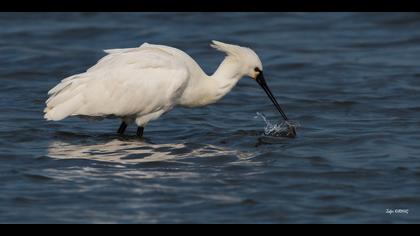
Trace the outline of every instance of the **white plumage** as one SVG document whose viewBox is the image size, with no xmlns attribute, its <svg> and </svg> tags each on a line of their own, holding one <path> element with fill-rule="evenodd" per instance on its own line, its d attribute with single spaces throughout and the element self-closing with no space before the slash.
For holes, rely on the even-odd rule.
<svg viewBox="0 0 420 236">
<path fill-rule="evenodd" d="M 190 56 L 176 48 L 160 45 L 154 45 L 146 43 L 137 48 L 104 50 L 108 54 L 101 59 L 93 66 L 84 73 L 73 75 L 63 80 L 48 92 L 50 97 L 46 102 L 45 119 L 55 121 L 71 116 L 108 117 L 118 117 L 128 124 L 134 122 L 140 127 L 145 127 L 148 122 L 157 118 L 177 105 L 192 107 L 204 106 L 215 102 L 228 93 L 241 77 L 247 75 L 255 79 L 258 73 L 255 68 L 262 70 L 261 62 L 257 55 L 251 49 L 234 45 L 213 41 L 213 47 L 228 54 L 215 73 L 210 76 L 206 75 L 200 67 Z"/>
</svg>

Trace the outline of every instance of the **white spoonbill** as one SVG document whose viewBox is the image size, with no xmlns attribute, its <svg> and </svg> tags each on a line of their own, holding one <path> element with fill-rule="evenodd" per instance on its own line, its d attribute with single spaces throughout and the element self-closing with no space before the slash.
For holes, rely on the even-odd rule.
<svg viewBox="0 0 420 236">
<path fill-rule="evenodd" d="M 104 50 L 107 54 L 92 67 L 85 72 L 71 76 L 63 80 L 48 92 L 49 98 L 46 102 L 45 119 L 54 121 L 58 121 L 70 116 L 101 117 L 117 117 L 123 120 L 117 132 L 122 135 L 129 124 L 135 122 L 138 127 L 137 135 L 141 137 L 145 126 L 151 121 L 156 119 L 177 105 L 188 107 L 199 107 L 214 103 L 220 99 L 230 91 L 242 77 L 248 76 L 257 81 L 267 94 L 283 117 L 287 122 L 287 117 L 280 107 L 267 85 L 263 76 L 263 70 L 261 61 L 255 52 L 249 48 L 220 42 L 212 40 L 211 47 L 228 54 L 213 75 L 207 75 L 193 59 L 183 51 L 172 47 L 145 43 L 136 48 Z"/>
</svg>

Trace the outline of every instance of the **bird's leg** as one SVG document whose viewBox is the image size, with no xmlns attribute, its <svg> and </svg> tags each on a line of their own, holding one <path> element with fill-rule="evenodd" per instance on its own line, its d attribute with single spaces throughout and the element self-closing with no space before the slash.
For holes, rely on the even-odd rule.
<svg viewBox="0 0 420 236">
<path fill-rule="evenodd" d="M 118 134 L 122 135 L 125 131 L 127 127 L 127 126 L 126 122 L 123 121 L 120 126 L 118 130 Z"/>
<path fill-rule="evenodd" d="M 142 137 L 143 135 L 144 127 L 140 126 L 139 126 L 137 130 L 137 135 L 138 137 Z"/>
</svg>

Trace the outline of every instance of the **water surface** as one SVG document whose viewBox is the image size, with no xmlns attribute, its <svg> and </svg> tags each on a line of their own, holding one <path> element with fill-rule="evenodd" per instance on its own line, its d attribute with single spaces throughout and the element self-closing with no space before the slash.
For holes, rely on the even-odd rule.
<svg viewBox="0 0 420 236">
<path fill-rule="evenodd" d="M 0 13 L 0 222 L 7 223 L 302 223 L 420 223 L 420 114 L 420 15 L 402 13 L 100 13 Z M 119 120 L 95 122 L 72 118 L 59 122 L 46 122 L 42 117 L 47 91 L 65 77 L 85 71 L 104 55 L 103 49 L 134 47 L 146 42 L 170 45 L 186 51 L 210 74 L 224 57 L 208 45 L 212 39 L 248 46 L 254 49 L 263 61 L 267 81 L 289 118 L 301 123 L 295 139 L 263 136 L 265 122 L 254 118 L 256 112 L 262 112 L 271 120 L 279 120 L 279 115 L 261 88 L 251 79 L 245 78 L 219 103 L 200 109 L 177 108 L 146 127 L 144 141 L 135 138 L 135 127 L 130 127 L 125 137 L 116 136 Z M 387 214 L 386 209 L 409 209 L 409 214 Z"/>
</svg>

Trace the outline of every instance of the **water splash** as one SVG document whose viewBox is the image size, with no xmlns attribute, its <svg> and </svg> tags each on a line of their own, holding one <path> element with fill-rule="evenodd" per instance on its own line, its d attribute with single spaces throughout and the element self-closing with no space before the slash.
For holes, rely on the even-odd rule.
<svg viewBox="0 0 420 236">
<path fill-rule="evenodd" d="M 255 118 L 261 118 L 265 121 L 266 125 L 265 129 L 264 130 L 264 135 L 268 136 L 283 137 L 295 137 L 296 135 L 296 127 L 300 127 L 299 123 L 295 121 L 285 121 L 278 123 L 273 124 L 270 120 L 268 120 L 264 114 L 259 112 L 257 112 Z"/>
</svg>

